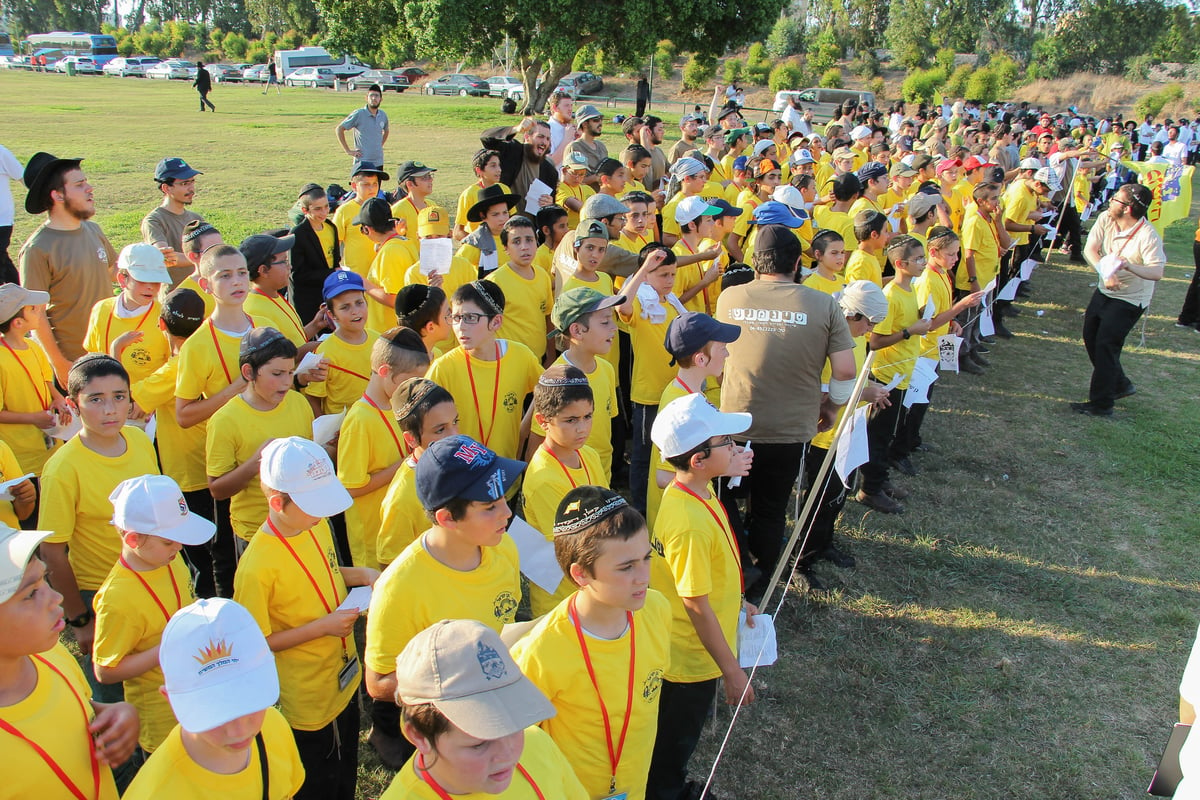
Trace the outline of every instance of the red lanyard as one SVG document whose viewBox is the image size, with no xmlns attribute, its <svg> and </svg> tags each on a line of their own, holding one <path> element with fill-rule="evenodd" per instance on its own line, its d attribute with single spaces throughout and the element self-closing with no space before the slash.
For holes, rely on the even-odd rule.
<svg viewBox="0 0 1200 800">
<path fill-rule="evenodd" d="M 211 337 L 219 360 L 223 371 L 227 380 L 227 385 L 231 385 L 233 380 L 217 337 L 215 324 L 210 316 L 208 322 Z M 247 322 L 249 322 L 252 330 L 253 328 L 253 322 L 250 316 L 246 315 Z"/>
<path fill-rule="evenodd" d="M 689 394 L 697 393 L 693 390 L 677 375 L 674 380 L 675 382 Z"/>
<path fill-rule="evenodd" d="M 365 381 L 369 381 L 369 376 L 361 374 L 349 369 L 331 363 L 327 364 L 328 368 L 348 374 Z"/>
<path fill-rule="evenodd" d="M 288 538 L 283 536 L 269 518 L 266 521 L 267 526 L 287 550 L 305 574 L 317 595 L 327 614 L 331 614 L 336 609 L 326 598 L 311 572 L 292 546 Z M 340 602 L 337 587 L 326 555 L 317 540 L 313 532 L 311 528 L 307 532 L 327 571 L 335 603 Z M 344 654 L 347 652 L 346 637 L 341 637 Z"/>
<path fill-rule="evenodd" d="M 271 301 L 297 330 L 301 337 L 302 341 L 307 341 L 308 337 L 304 330 L 302 325 L 299 320 L 298 314 L 287 300 L 281 305 L 276 298 L 272 297 L 261 291 L 256 287 L 253 291 L 257 294 Z"/>
<path fill-rule="evenodd" d="M 692 490 L 677 481 L 672 481 L 671 485 L 692 496 L 702 504 L 717 523 L 725 537 L 738 568 L 741 589 L 744 594 L 744 575 L 741 562 L 739 549 L 730 529 L 727 516 L 723 508 L 720 517 L 716 512 L 709 503 Z M 721 517 L 726 517 L 723 523 Z"/>
<path fill-rule="evenodd" d="M 43 411 L 50 409 L 49 393 L 47 399 L 43 400 L 41 389 L 38 382 L 15 351 L 7 341 L 0 335 L 0 341 L 11 354 L 26 375 L 33 387 L 39 402 L 42 406 Z"/>
<path fill-rule="evenodd" d="M 616 791 L 616 776 L 633 710 L 633 695 L 636 656 L 634 619 L 631 611 L 626 612 L 630 638 L 630 650 L 627 692 L 626 711 L 619 739 L 614 749 L 610 718 L 598 683 L 576 607 L 576 595 L 571 595 L 568 611 L 577 636 L 589 677 L 596 692 L 604 727 L 611 769 L 610 794 Z"/>
<path fill-rule="evenodd" d="M 471 363 L 472 359 L 468 351 L 464 349 L 464 353 L 469 380 L 471 388 L 473 401 L 479 424 L 480 438 L 481 443 L 487 446 L 491 435 L 494 430 L 498 405 L 498 392 L 500 380 L 501 364 L 500 344 L 495 341 L 496 355 L 496 369 L 494 385 L 492 412 L 492 423 L 485 435 L 483 428 L 483 416 L 479 404 Z"/>
<path fill-rule="evenodd" d="M 569 468 L 563 462 L 551 449 L 543 443 L 543 448 L 558 464 L 563 471 L 571 485 L 572 488 L 577 488 L 577 484 L 574 479 Z M 585 473 L 587 485 L 592 485 L 589 469 L 581 451 L 575 451 L 579 454 L 581 467 Z"/>
<path fill-rule="evenodd" d="M 451 796 L 433 777 L 425 767 L 423 754 L 417 753 L 416 768 L 421 779 L 434 790 L 441 800 L 454 800 Z M 515 768 L 525 779 L 530 784 L 539 800 L 545 800 L 545 796 L 528 772 L 519 762 Z"/>
<path fill-rule="evenodd" d="M 110 332 L 113 319 L 116 315 L 115 304 L 113 309 L 110 313 L 106 325 L 104 344 L 104 352 L 107 353 L 110 346 Z M 154 307 L 154 301 L 148 304 L 147 309 L 132 330 L 136 331 L 140 330 Z M 118 297 L 115 303 L 121 303 L 120 297 Z"/>
<path fill-rule="evenodd" d="M 76 689 L 61 671 L 41 655 L 33 655 L 33 658 L 42 663 L 60 677 L 67 685 L 79 706 L 84 718 L 84 728 L 91 765 L 93 782 L 93 797 L 97 800 L 100 796 L 100 766 L 96 751 L 96 747 L 88 730 L 91 720 L 83 700 Z M 27 743 L 49 767 L 71 794 L 79 800 L 88 800 L 88 796 L 82 791 L 66 773 L 54 758 L 35 742 L 27 737 L 6 720 L 0 718 L 0 729 Z"/>
<path fill-rule="evenodd" d="M 119 557 L 119 563 L 131 572 L 143 586 L 160 609 L 169 622 L 171 614 L 167 609 L 156 593 L 145 579 L 135 570 L 131 567 L 123 555 Z M 170 578 L 176 599 L 176 610 L 182 608 L 182 597 L 171 565 L 169 563 L 166 567 Z"/>
<path fill-rule="evenodd" d="M 952 295 L 952 288 L 949 276 L 945 273 L 931 267 L 930 270 L 939 277 L 944 284 L 946 289 L 946 296 L 949 297 Z"/>
<path fill-rule="evenodd" d="M 362 399 L 376 411 L 390 434 L 401 456 L 405 456 L 403 445 L 401 440 L 396 433 L 392 423 L 382 409 L 368 396 L 364 394 Z"/>
</svg>

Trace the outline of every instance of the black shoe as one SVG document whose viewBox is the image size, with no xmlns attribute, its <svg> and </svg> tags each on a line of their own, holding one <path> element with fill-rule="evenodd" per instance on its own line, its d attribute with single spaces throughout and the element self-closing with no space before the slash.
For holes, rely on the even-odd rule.
<svg viewBox="0 0 1200 800">
<path fill-rule="evenodd" d="M 1077 413 L 1087 415 L 1099 417 L 1112 417 L 1114 412 L 1112 408 L 1100 408 L 1093 405 L 1089 402 L 1071 402 L 1070 408 Z"/>
<path fill-rule="evenodd" d="M 1114 399 L 1123 399 L 1134 395 L 1138 392 L 1136 386 L 1131 383 L 1125 388 L 1120 390 L 1115 394 Z"/>
<path fill-rule="evenodd" d="M 985 374 L 984 369 L 980 366 L 971 358 L 970 354 L 960 356 L 958 365 L 960 373 L 968 373 L 977 375 L 981 375 Z"/>
<path fill-rule="evenodd" d="M 812 570 L 811 566 L 806 564 L 802 564 L 797 566 L 792 575 L 791 582 L 792 586 L 798 591 L 803 592 L 821 592 L 825 591 L 827 587 L 815 574 Z"/>
<path fill-rule="evenodd" d="M 1187 323 L 1180 321 L 1175 322 L 1175 327 L 1185 329 L 1200 330 L 1197 327 L 1197 323 Z"/>
<path fill-rule="evenodd" d="M 930 443 L 926 442 L 921 442 L 912 449 L 918 452 L 935 452 L 939 449 Z"/>
<path fill-rule="evenodd" d="M 682 792 L 679 796 L 680 800 L 700 800 L 702 794 L 708 800 L 718 800 L 711 790 L 705 795 L 704 790 L 705 783 L 703 781 L 689 780 L 686 783 Z"/>
<path fill-rule="evenodd" d="M 1016 296 L 1024 298 L 1028 298 L 1032 296 L 1032 291 L 1026 284 L 1022 283 L 1016 291 Z"/>
<path fill-rule="evenodd" d="M 856 565 L 855 559 L 834 546 L 830 546 L 819 554 L 818 558 L 831 562 L 835 566 L 842 569 L 853 569 Z"/>
<path fill-rule="evenodd" d="M 1014 334 L 1006 327 L 1001 318 L 994 319 L 994 326 L 996 335 L 1005 339 L 1010 339 L 1014 338 Z"/>
<path fill-rule="evenodd" d="M 968 355 L 970 359 L 980 366 L 985 367 L 990 366 L 991 362 L 975 350 L 971 350 Z"/>
<path fill-rule="evenodd" d="M 908 476 L 917 476 L 918 470 L 908 456 L 898 459 L 889 459 L 888 462 L 891 467 Z"/>
<path fill-rule="evenodd" d="M 987 354 L 991 352 L 990 348 L 984 344 L 980 343 L 972 347 L 970 352 L 974 354 Z"/>
<path fill-rule="evenodd" d="M 904 488 L 894 485 L 890 480 L 883 483 L 882 492 L 894 500 L 901 501 L 910 496 L 910 492 Z"/>
<path fill-rule="evenodd" d="M 1006 316 L 1018 316 L 1022 314 L 1022 310 L 1016 306 L 1010 305 L 1005 307 L 1003 315 Z"/>
<path fill-rule="evenodd" d="M 882 513 L 893 514 L 899 514 L 904 512 L 904 506 L 885 493 L 881 492 L 878 494 L 870 495 L 860 490 L 856 495 L 855 499 L 859 503 Z"/>
<path fill-rule="evenodd" d="M 988 336 L 981 336 L 980 341 L 990 345 L 996 343 L 996 338 L 993 334 Z M 985 352 L 990 352 L 989 350 Z"/>
</svg>

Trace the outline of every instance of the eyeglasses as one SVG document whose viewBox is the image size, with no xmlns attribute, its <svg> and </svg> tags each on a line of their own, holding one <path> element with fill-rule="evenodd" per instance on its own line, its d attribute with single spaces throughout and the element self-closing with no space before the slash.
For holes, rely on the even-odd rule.
<svg viewBox="0 0 1200 800">
<path fill-rule="evenodd" d="M 711 443 L 707 446 L 710 450 L 725 447 L 730 447 L 735 445 L 735 439 L 731 436 L 724 436 L 715 443 Z"/>
<path fill-rule="evenodd" d="M 454 324 L 463 323 L 469 325 L 473 325 L 488 317 L 486 314 L 473 312 L 466 312 L 468 313 L 450 314 L 448 317 L 449 321 Z"/>
</svg>

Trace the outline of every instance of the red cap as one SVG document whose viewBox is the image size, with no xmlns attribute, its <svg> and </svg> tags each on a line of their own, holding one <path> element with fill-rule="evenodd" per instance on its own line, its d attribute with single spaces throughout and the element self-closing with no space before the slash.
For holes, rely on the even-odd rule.
<svg viewBox="0 0 1200 800">
<path fill-rule="evenodd" d="M 964 170 L 969 171 L 983 167 L 989 166 L 991 163 L 985 160 L 981 160 L 978 156 L 972 155 L 962 162 L 962 166 Z"/>
<path fill-rule="evenodd" d="M 938 163 L 936 169 L 936 173 L 940 174 L 949 169 L 963 166 L 963 162 L 958 159 L 944 159 Z"/>
</svg>

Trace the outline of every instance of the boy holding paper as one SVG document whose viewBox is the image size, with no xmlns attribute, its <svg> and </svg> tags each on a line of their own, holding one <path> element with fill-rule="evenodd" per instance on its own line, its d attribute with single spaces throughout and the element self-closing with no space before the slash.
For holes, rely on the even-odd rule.
<svg viewBox="0 0 1200 800">
<path fill-rule="evenodd" d="M 555 329 L 549 315 L 554 302 L 553 281 L 549 274 L 532 264 L 538 246 L 533 222 L 527 217 L 514 215 L 503 227 L 500 238 L 508 259 L 506 263 L 489 276 L 489 280 L 500 287 L 506 300 L 505 312 L 498 336 L 526 345 L 544 364 L 549 350 L 549 362 L 557 355 L 552 346 L 548 348 L 548 333 Z"/>
<path fill-rule="evenodd" d="M 422 284 L 441 288 L 449 298 L 462 285 L 476 279 L 476 266 L 461 256 L 453 254 L 448 218 L 445 210 L 436 206 L 428 206 L 418 214 L 417 229 L 422 257 L 407 270 L 404 277 L 405 285 Z"/>
</svg>

